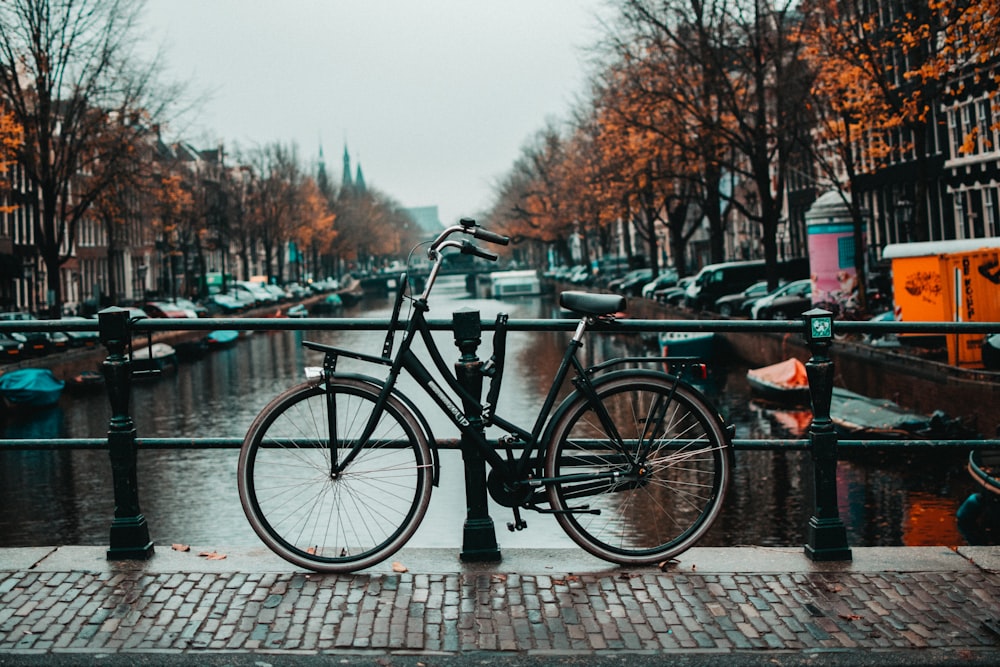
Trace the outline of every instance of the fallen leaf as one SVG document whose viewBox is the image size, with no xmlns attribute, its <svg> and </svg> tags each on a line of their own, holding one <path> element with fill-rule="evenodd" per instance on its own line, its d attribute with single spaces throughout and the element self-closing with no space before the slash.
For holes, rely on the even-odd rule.
<svg viewBox="0 0 1000 667">
<path fill-rule="evenodd" d="M 315 555 L 318 549 L 314 546 L 306 549 L 306 553 L 311 555 Z"/>
<path fill-rule="evenodd" d="M 840 584 L 827 584 L 826 587 L 827 592 L 835 593 L 840 592 L 844 589 Z"/>
<path fill-rule="evenodd" d="M 186 552 L 190 551 L 190 546 L 184 544 L 174 543 L 171 547 L 173 550 L 181 552 Z"/>
<path fill-rule="evenodd" d="M 669 559 L 659 563 L 658 566 L 661 571 L 667 571 L 675 568 L 679 565 L 679 561 L 676 559 Z"/>
<path fill-rule="evenodd" d="M 862 618 L 860 615 L 852 614 L 839 614 L 839 617 L 846 620 L 853 621 L 859 620 Z"/>
<path fill-rule="evenodd" d="M 226 554 L 221 554 L 215 551 L 209 552 L 202 552 L 198 554 L 200 557 L 204 557 L 207 560 L 222 560 L 226 559 Z"/>
<path fill-rule="evenodd" d="M 402 573 L 408 572 L 408 568 L 399 561 L 394 561 L 392 564 L 392 568 L 393 572 Z"/>
</svg>

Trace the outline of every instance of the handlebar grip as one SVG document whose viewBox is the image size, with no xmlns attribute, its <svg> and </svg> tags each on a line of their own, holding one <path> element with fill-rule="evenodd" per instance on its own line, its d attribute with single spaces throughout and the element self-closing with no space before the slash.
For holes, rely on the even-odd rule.
<svg viewBox="0 0 1000 667">
<path fill-rule="evenodd" d="M 461 254 L 471 254 L 490 261 L 495 261 L 498 259 L 498 255 L 485 251 L 474 245 L 464 241 L 461 248 Z"/>
<path fill-rule="evenodd" d="M 475 227 L 472 232 L 474 237 L 488 242 L 504 246 L 508 245 L 510 241 L 509 237 L 494 233 L 480 227 Z"/>
</svg>

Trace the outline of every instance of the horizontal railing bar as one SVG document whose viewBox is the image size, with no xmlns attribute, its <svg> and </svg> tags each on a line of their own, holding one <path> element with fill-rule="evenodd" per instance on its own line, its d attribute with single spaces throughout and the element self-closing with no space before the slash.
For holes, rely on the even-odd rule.
<svg viewBox="0 0 1000 667">
<path fill-rule="evenodd" d="M 1000 449 L 1000 439 L 977 440 L 846 439 L 838 441 L 837 446 L 844 449 L 892 449 L 907 448 L 968 449 Z M 0 451 L 9 450 L 19 451 L 30 450 L 75 450 L 108 449 L 108 438 L 66 438 L 62 439 L 0 439 Z M 139 449 L 165 449 L 176 450 L 199 449 L 239 449 L 243 442 L 243 437 L 208 437 L 204 438 L 136 438 Z M 735 450 L 757 451 L 778 450 L 810 450 L 810 441 L 806 439 L 785 439 L 781 440 L 759 439 L 734 439 L 732 443 Z M 437 439 L 438 446 L 443 449 L 460 449 L 460 439 Z"/>
<path fill-rule="evenodd" d="M 130 324 L 134 332 L 238 330 L 386 330 L 390 320 L 381 318 L 261 318 L 213 317 L 209 318 L 144 318 Z M 751 320 L 621 319 L 611 324 L 597 323 L 590 330 L 606 332 L 719 331 L 726 332 L 802 332 L 802 320 L 777 320 L 759 321 Z M 999 325 L 995 322 L 897 322 L 845 321 L 833 320 L 834 332 L 883 334 L 892 333 L 927 333 L 936 334 L 959 333 L 995 333 Z M 91 322 L 78 320 L 21 320 L 17 321 L 0 321 L 0 331 L 99 331 L 97 319 Z M 508 330 L 523 331 L 574 331 L 576 319 L 510 319 L 507 323 Z M 451 330 L 454 325 L 452 319 L 435 318 L 426 320 L 433 330 Z M 483 330 L 495 330 L 495 321 L 483 320 Z M 402 328 L 406 322 L 400 322 L 397 328 Z"/>
</svg>

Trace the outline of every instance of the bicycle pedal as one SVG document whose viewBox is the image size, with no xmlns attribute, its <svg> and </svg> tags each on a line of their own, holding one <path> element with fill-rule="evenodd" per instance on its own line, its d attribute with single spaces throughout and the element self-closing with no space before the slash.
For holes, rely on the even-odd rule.
<svg viewBox="0 0 1000 667">
<path fill-rule="evenodd" d="M 508 522 L 507 525 L 508 530 L 511 532 L 519 531 L 527 528 L 527 524 L 524 520 L 520 520 L 516 522 Z"/>
</svg>

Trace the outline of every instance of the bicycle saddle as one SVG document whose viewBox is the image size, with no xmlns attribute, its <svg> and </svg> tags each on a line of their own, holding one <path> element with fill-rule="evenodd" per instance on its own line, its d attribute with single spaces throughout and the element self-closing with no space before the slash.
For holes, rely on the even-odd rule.
<svg viewBox="0 0 1000 667">
<path fill-rule="evenodd" d="M 626 310 L 627 299 L 623 296 L 612 294 L 593 293 L 576 291 L 561 292 L 559 302 L 561 306 L 581 315 L 602 316 Z"/>
</svg>

